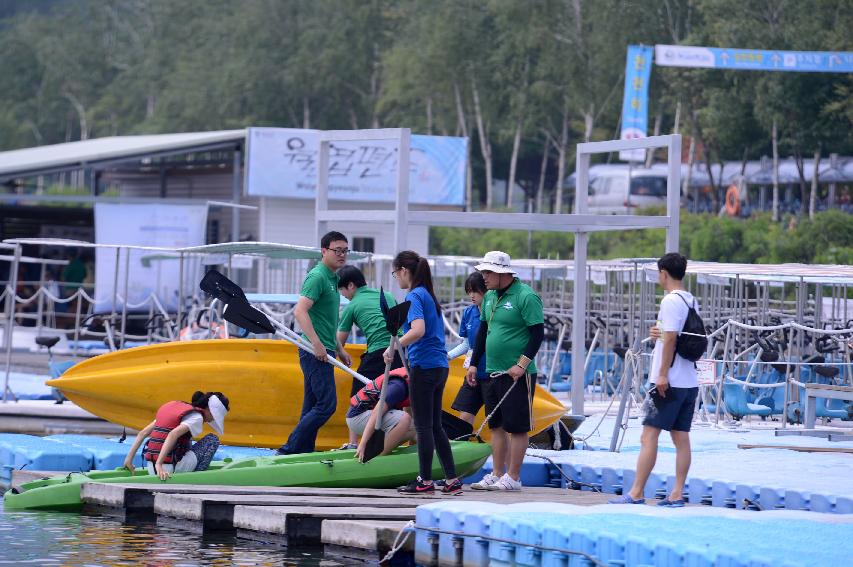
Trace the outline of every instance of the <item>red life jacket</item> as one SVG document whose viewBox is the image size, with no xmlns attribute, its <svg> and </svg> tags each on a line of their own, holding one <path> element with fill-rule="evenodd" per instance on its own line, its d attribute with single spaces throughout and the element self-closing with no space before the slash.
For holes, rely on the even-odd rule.
<svg viewBox="0 0 853 567">
<path fill-rule="evenodd" d="M 160 407 L 155 418 L 155 425 L 143 450 L 143 458 L 152 462 L 156 462 L 166 438 L 171 431 L 181 424 L 181 420 L 188 414 L 194 412 L 203 412 L 202 408 L 195 407 L 188 403 L 179 401 L 171 401 Z M 164 463 L 177 463 L 191 447 L 192 437 L 191 433 L 187 432 L 179 438 L 170 454 L 165 456 L 163 460 Z"/>
<path fill-rule="evenodd" d="M 356 407 L 360 405 L 367 409 L 373 409 L 376 405 L 380 397 L 382 385 L 384 381 L 384 374 L 383 374 L 362 387 L 350 400 L 351 407 Z M 408 376 L 404 367 L 390 371 L 389 376 L 403 378 L 408 383 Z M 411 405 L 408 397 L 396 405 L 393 409 L 402 409 Z"/>
</svg>

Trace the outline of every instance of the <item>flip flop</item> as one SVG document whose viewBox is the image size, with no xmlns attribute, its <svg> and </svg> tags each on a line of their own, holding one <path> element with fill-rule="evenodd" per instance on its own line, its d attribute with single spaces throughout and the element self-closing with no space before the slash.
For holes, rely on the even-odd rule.
<svg viewBox="0 0 853 567">
<path fill-rule="evenodd" d="M 668 497 L 657 503 L 657 506 L 664 507 L 671 507 L 675 508 L 680 507 L 684 507 L 686 503 L 684 499 L 670 500 Z"/>
<path fill-rule="evenodd" d="M 641 498 L 641 499 L 634 500 L 629 494 L 623 494 L 623 495 L 613 499 L 608 500 L 608 504 L 645 504 L 645 499 Z"/>
</svg>

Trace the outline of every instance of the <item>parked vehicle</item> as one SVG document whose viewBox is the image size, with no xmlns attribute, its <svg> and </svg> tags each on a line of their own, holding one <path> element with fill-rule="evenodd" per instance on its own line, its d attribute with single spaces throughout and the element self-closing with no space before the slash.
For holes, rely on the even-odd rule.
<svg viewBox="0 0 853 567">
<path fill-rule="evenodd" d="M 589 195 L 588 208 L 590 213 L 619 214 L 633 214 L 637 209 L 652 206 L 666 206 L 667 177 L 664 171 L 641 168 L 631 168 L 620 166 L 612 167 L 599 167 L 589 184 Z"/>
</svg>

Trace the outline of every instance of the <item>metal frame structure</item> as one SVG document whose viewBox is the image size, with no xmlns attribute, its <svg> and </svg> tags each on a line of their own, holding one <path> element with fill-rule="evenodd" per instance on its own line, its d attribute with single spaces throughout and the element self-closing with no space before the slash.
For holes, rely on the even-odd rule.
<svg viewBox="0 0 853 567">
<path fill-rule="evenodd" d="M 409 211 L 409 144 L 411 132 L 408 128 L 392 129 L 321 132 L 315 217 L 317 238 L 326 232 L 330 221 L 386 222 L 395 224 L 395 250 L 407 248 L 406 229 L 408 224 L 418 225 L 475 228 L 500 228 L 520 230 L 566 232 L 575 234 L 574 257 L 575 274 L 586 274 L 588 239 L 589 232 L 666 228 L 666 252 L 678 251 L 679 242 L 681 167 L 681 135 L 656 136 L 640 139 L 582 143 L 577 145 L 575 213 L 569 214 Z M 602 215 L 588 213 L 590 157 L 595 154 L 635 149 L 653 149 L 662 147 L 668 149 L 667 202 L 666 216 Z M 328 185 L 329 149 L 332 141 L 396 140 L 398 155 L 396 201 L 394 210 L 328 210 Z M 572 412 L 583 414 L 583 368 L 585 356 L 584 334 L 586 326 L 587 281 L 582 276 L 575 280 L 572 337 L 573 352 L 572 365 Z"/>
</svg>

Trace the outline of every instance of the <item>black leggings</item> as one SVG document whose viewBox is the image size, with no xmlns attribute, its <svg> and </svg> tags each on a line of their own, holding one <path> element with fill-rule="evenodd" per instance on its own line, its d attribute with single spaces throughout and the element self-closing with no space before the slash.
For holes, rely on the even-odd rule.
<svg viewBox="0 0 853 567">
<path fill-rule="evenodd" d="M 410 399 L 416 434 L 420 476 L 424 480 L 432 480 L 432 465 L 433 453 L 437 452 L 439 460 L 445 473 L 445 478 L 450 479 L 456 478 L 455 466 L 449 440 L 442 426 L 442 397 L 449 371 L 448 368 L 436 368 L 424 369 L 412 366 L 410 381 Z"/>
</svg>

